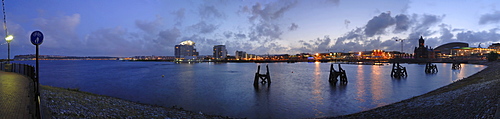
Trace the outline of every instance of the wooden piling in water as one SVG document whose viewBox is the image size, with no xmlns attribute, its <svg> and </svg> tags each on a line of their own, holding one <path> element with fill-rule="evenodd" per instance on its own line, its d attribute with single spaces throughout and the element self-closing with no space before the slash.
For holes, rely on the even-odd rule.
<svg viewBox="0 0 500 119">
<path fill-rule="evenodd" d="M 262 84 L 268 83 L 268 86 L 271 82 L 271 80 L 269 70 L 268 65 L 266 65 L 266 73 L 264 74 L 260 74 L 260 66 L 259 64 L 257 71 L 255 75 L 254 82 L 254 86 L 258 86 L 259 79 L 260 79 Z"/>
<path fill-rule="evenodd" d="M 426 73 L 437 73 L 438 72 L 437 65 L 431 63 L 426 63 L 425 72 Z"/>
<path fill-rule="evenodd" d="M 330 73 L 329 78 L 329 82 L 334 83 L 336 83 L 338 81 L 338 77 L 340 77 L 340 83 L 344 83 L 344 84 L 348 82 L 347 79 L 346 73 L 344 69 L 343 70 L 340 64 L 338 64 L 339 70 L 340 71 L 336 71 L 333 66 L 333 64 L 331 64 L 330 71 L 329 71 Z"/>
<path fill-rule="evenodd" d="M 455 70 L 462 68 L 461 67 L 460 63 L 456 62 L 452 63 L 452 69 Z"/>
<path fill-rule="evenodd" d="M 401 66 L 399 63 L 393 63 L 393 65 L 391 73 L 391 77 L 399 78 L 403 77 L 407 77 L 407 74 L 406 67 Z"/>
</svg>

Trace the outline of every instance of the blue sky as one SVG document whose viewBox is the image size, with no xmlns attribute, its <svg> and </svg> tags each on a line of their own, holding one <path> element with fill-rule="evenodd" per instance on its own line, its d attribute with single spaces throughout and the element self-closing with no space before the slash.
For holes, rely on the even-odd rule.
<svg viewBox="0 0 500 119">
<path fill-rule="evenodd" d="M 15 55 L 34 54 L 35 48 L 29 41 L 29 35 L 36 30 L 42 31 L 45 36 L 44 42 L 40 47 L 41 54 L 52 55 L 91 56 L 131 56 L 144 55 L 173 56 L 174 50 L 173 46 L 184 40 L 191 40 L 196 42 L 196 47 L 201 55 L 211 55 L 213 46 L 222 44 L 227 46 L 229 54 L 233 54 L 237 50 L 241 50 L 255 54 L 295 54 L 303 52 L 311 53 L 333 51 L 357 51 L 379 49 L 391 51 L 395 50 L 399 51 L 401 44 L 394 39 L 404 39 L 404 51 L 412 53 L 420 35 L 426 39 L 426 45 L 433 47 L 450 42 L 465 42 L 473 46 L 487 46 L 500 40 L 500 1 L 490 0 L 341 0 L 264 0 L 260 1 L 246 0 L 207 0 L 203 1 L 193 0 L 165 1 L 161 0 L 140 1 L 118 0 L 60 1 L 56 0 L 40 1 L 22 1 L 6 0 L 5 5 L 7 24 L 7 31 L 16 37 L 11 43 L 11 58 Z M 7 58 L 7 43 L 2 39 L 0 47 L 0 58 Z M 3 31 L 1 36 L 6 36 Z"/>
</svg>

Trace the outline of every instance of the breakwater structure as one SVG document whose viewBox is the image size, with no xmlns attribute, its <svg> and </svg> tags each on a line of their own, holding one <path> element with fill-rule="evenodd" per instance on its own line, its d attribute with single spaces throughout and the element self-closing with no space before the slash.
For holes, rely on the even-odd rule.
<svg viewBox="0 0 500 119">
<path fill-rule="evenodd" d="M 429 62 L 430 63 L 426 63 L 425 72 L 426 73 L 437 73 L 438 72 L 437 65 L 433 64 Z"/>
<path fill-rule="evenodd" d="M 460 63 L 457 62 L 453 62 L 452 64 L 452 68 L 453 70 L 457 70 L 461 68 L 461 67 Z"/>
<path fill-rule="evenodd" d="M 340 77 L 340 84 L 347 84 L 347 78 L 345 70 L 343 69 L 342 68 L 340 64 L 338 64 L 339 69 L 337 72 L 334 68 L 333 64 L 331 64 L 329 72 L 330 72 L 329 77 L 329 82 L 331 83 L 335 83 L 335 85 L 338 80 L 339 82 L 338 78 Z"/>
<path fill-rule="evenodd" d="M 269 70 L 269 68 L 267 64 L 266 67 L 266 73 L 264 74 L 260 74 L 260 64 L 257 69 L 257 71 L 255 75 L 254 82 L 253 86 L 254 85 L 256 87 L 258 86 L 259 80 L 260 79 L 262 84 L 266 84 L 266 82 L 269 86 L 271 82 L 271 80 Z"/>
<path fill-rule="evenodd" d="M 403 78 L 408 76 L 407 74 L 406 67 L 401 66 L 400 63 L 393 63 L 393 66 L 391 72 L 391 77 L 398 78 Z"/>
</svg>

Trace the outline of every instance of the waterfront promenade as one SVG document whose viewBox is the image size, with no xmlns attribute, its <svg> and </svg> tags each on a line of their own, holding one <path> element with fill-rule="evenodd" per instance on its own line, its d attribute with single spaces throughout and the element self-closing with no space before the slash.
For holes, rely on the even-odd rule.
<svg viewBox="0 0 500 119">
<path fill-rule="evenodd" d="M 16 73 L 0 71 L 0 111 L 0 119 L 31 119 L 35 113 L 36 106 L 34 100 L 32 100 L 34 96 L 33 81 L 29 78 L 25 76 Z"/>
</svg>

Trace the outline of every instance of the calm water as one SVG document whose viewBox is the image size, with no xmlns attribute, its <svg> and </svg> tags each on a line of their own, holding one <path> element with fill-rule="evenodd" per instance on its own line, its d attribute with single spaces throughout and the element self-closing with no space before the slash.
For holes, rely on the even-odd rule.
<svg viewBox="0 0 500 119">
<path fill-rule="evenodd" d="M 253 86 L 253 80 L 258 64 L 254 63 L 212 63 L 178 64 L 170 62 L 138 62 L 116 61 L 40 61 L 40 81 L 42 85 L 70 88 L 80 88 L 80 90 L 98 94 L 111 96 L 137 102 L 160 105 L 168 107 L 177 106 L 191 111 L 235 117 L 264 118 L 308 118 L 343 115 L 362 111 L 385 105 L 420 95 L 471 75 L 487 67 L 482 65 L 462 64 L 462 70 L 451 70 L 451 64 L 437 64 L 439 70 L 438 74 L 424 74 L 425 65 L 411 64 L 401 64 L 408 69 L 409 78 L 403 79 L 394 79 L 389 76 L 392 65 L 377 66 L 369 65 L 351 65 L 343 64 L 342 67 L 346 70 L 349 82 L 347 85 L 330 85 L 328 79 L 330 63 L 269 63 L 272 81 L 271 86 L 261 85 L 256 90 Z M 34 61 L 17 61 L 23 63 L 34 64 Z"/>
</svg>

